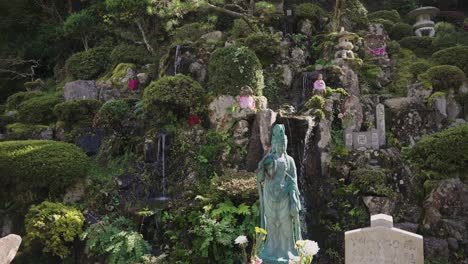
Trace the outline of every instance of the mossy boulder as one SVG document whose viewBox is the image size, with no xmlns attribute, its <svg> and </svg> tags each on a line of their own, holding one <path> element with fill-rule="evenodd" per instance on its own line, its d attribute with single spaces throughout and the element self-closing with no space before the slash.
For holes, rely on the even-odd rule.
<svg viewBox="0 0 468 264">
<path fill-rule="evenodd" d="M 411 149 L 408 149 L 404 152 L 407 160 L 416 165 L 422 170 L 428 170 L 436 172 L 438 173 L 432 175 L 433 179 L 438 178 L 440 179 L 452 177 L 452 173 L 462 172 L 466 172 L 468 165 L 468 125 L 461 125 L 456 127 L 450 128 L 434 134 L 422 137 Z"/>
<path fill-rule="evenodd" d="M 205 92 L 201 85 L 190 77 L 178 73 L 176 76 L 166 76 L 156 81 L 154 81 L 145 89 L 143 97 L 143 104 L 144 110 L 148 117 L 152 117 L 160 121 L 166 120 L 168 118 L 174 119 L 185 118 L 189 116 L 193 113 L 200 113 L 202 110 L 204 93 Z"/>
<path fill-rule="evenodd" d="M 85 219 L 82 213 L 75 208 L 66 206 L 60 203 L 54 203 L 45 201 L 40 204 L 32 206 L 26 215 L 25 222 L 26 235 L 25 240 L 26 247 L 31 247 L 32 243 L 37 241 L 42 247 L 42 252 L 60 257 L 62 260 L 70 255 L 74 240 L 81 234 Z"/>
<path fill-rule="evenodd" d="M 17 123 L 13 123 L 6 126 L 6 130 L 7 136 L 9 140 L 17 140 L 34 139 L 39 139 L 42 132 L 46 131 L 49 127 L 45 125 L 37 125 L 29 124 Z"/>
<path fill-rule="evenodd" d="M 44 92 L 36 91 L 31 91 L 29 92 L 19 92 L 12 95 L 7 98 L 6 105 L 6 110 L 9 111 L 16 110 L 21 103 L 25 101 L 34 97 L 38 97 L 46 94 Z"/>
<path fill-rule="evenodd" d="M 128 80 L 132 77 L 136 77 L 136 65 L 131 63 L 120 63 L 113 69 L 112 74 L 110 78 L 111 82 L 115 85 L 122 88 L 126 87 Z"/>
<path fill-rule="evenodd" d="M 246 47 L 232 46 L 225 48 L 220 48 L 214 51 L 210 58 L 208 69 L 209 82 L 208 85 L 209 89 L 217 95 L 222 95 L 222 94 L 235 96 L 239 94 L 240 88 L 247 85 L 251 87 L 256 95 L 262 95 L 262 91 L 264 87 L 264 81 L 261 63 L 253 51 Z"/>
<path fill-rule="evenodd" d="M 389 33 L 390 38 L 394 40 L 400 40 L 406 37 L 408 37 L 413 36 L 414 32 L 413 27 L 410 25 L 406 23 L 399 22 L 399 23 L 394 24 L 390 32 Z"/>
<path fill-rule="evenodd" d="M 452 89 L 458 89 L 461 85 L 465 79 L 465 75 L 463 71 L 459 68 L 455 66 L 447 65 L 440 65 L 429 68 L 421 77 L 424 81 L 429 81 L 433 87 L 436 91 Z"/>
<path fill-rule="evenodd" d="M 354 185 L 364 194 L 369 195 L 373 195 L 391 197 L 395 196 L 396 194 L 391 187 L 392 185 L 386 171 L 381 169 L 380 170 L 376 170 L 364 168 L 359 168 L 352 171 L 351 174 L 351 180 Z"/>
<path fill-rule="evenodd" d="M 77 147 L 71 144 L 60 142 L 44 140 L 29 140 L 27 141 L 12 141 L 0 142 L 0 180 L 2 183 L 0 186 L 0 201 L 11 201 L 12 197 L 20 204 L 29 204 L 30 202 L 43 200 L 48 197 L 59 197 L 64 194 L 65 190 L 80 180 L 86 178 L 90 162 L 86 155 Z"/>
<path fill-rule="evenodd" d="M 88 127 L 92 126 L 93 121 L 94 117 L 100 108 L 102 104 L 100 101 L 92 99 L 87 99 L 83 100 L 74 100 L 65 102 L 58 104 L 54 107 L 54 112 L 57 117 L 58 121 L 63 121 L 67 127 L 75 126 L 80 127 Z"/>
<path fill-rule="evenodd" d="M 98 48 L 93 48 L 86 51 L 79 52 L 74 54 L 66 60 L 65 67 L 66 71 L 69 76 L 75 79 L 88 80 L 93 79 L 97 77 L 102 73 L 106 71 L 111 62 L 110 57 L 111 49 L 103 47 L 96 47 Z"/>
<path fill-rule="evenodd" d="M 55 93 L 32 98 L 22 102 L 17 108 L 19 121 L 24 123 L 35 124 L 48 124 L 55 121 L 55 115 L 53 111 L 55 105 L 61 102 L 61 95 L 57 93 Z"/>
<path fill-rule="evenodd" d="M 249 35 L 244 41 L 244 45 L 253 51 L 254 51 L 257 56 L 260 60 L 264 66 L 269 66 L 273 62 L 274 58 L 281 54 L 281 38 L 277 35 L 269 33 L 263 32 L 254 33 Z"/>
<path fill-rule="evenodd" d="M 435 52 L 432 56 L 432 60 L 437 64 L 457 66 L 464 71 L 465 75 L 468 75 L 468 46 L 455 46 L 457 47 L 452 47 Z"/>
<path fill-rule="evenodd" d="M 400 40 L 399 42 L 401 46 L 402 47 L 413 51 L 417 56 L 422 57 L 429 57 L 432 53 L 434 49 L 432 42 L 433 38 L 424 36 L 422 37 L 410 36 L 411 37 L 406 37 Z"/>
<path fill-rule="evenodd" d="M 313 96 L 307 101 L 304 106 L 305 109 L 318 109 L 322 110 L 325 104 L 325 100 L 322 96 L 316 95 Z"/>
<path fill-rule="evenodd" d="M 116 65 L 120 63 L 139 63 L 139 64 L 151 62 L 150 55 L 144 47 L 140 46 L 130 45 L 126 44 L 122 44 L 115 47 L 112 51 L 110 55 L 110 59 L 113 65 Z"/>
</svg>

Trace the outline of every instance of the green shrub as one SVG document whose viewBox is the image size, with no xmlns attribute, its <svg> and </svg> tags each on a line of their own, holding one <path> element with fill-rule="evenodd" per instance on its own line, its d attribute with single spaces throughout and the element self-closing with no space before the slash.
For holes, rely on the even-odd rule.
<svg viewBox="0 0 468 264">
<path fill-rule="evenodd" d="M 154 81 L 145 89 L 143 97 L 143 104 L 144 110 L 148 116 L 154 117 L 158 120 L 162 121 L 168 117 L 185 118 L 189 116 L 192 113 L 200 112 L 205 91 L 200 84 L 188 76 L 178 74 L 175 76 L 166 76 L 156 81 Z"/>
<path fill-rule="evenodd" d="M 316 95 L 315 95 L 307 101 L 304 106 L 305 109 L 313 109 L 311 108 L 318 109 L 323 109 L 323 108 L 325 104 L 325 100 L 322 96 Z"/>
<path fill-rule="evenodd" d="M 327 16 L 327 14 L 319 5 L 311 3 L 304 3 L 297 6 L 295 6 L 295 16 L 299 18 L 308 19 L 312 21 L 313 22 L 319 22 L 321 18 Z"/>
<path fill-rule="evenodd" d="M 433 44 L 436 49 L 442 49 L 451 47 L 455 46 L 459 46 L 468 45 L 468 34 L 462 30 L 456 28 L 453 24 L 445 22 L 438 22 L 435 27 L 436 34 L 433 40 Z"/>
<path fill-rule="evenodd" d="M 229 34 L 232 39 L 243 38 L 241 37 L 246 37 L 250 34 L 254 33 L 254 32 L 258 31 L 258 27 L 254 25 L 254 29 L 250 28 L 248 24 L 242 19 L 235 19 L 233 23 L 233 25 L 229 33 Z"/>
<path fill-rule="evenodd" d="M 12 141 L 0 142 L 0 180 L 2 183 L 0 186 L 0 201 L 10 200 L 14 196 L 16 200 L 27 204 L 32 201 L 39 200 L 46 197 L 57 197 L 63 194 L 66 189 L 87 176 L 89 161 L 86 155 L 77 147 L 71 144 L 60 142 L 44 140 L 30 140 L 26 141 Z"/>
<path fill-rule="evenodd" d="M 93 224 L 83 232 L 82 240 L 86 240 L 86 251 L 89 256 L 102 256 L 106 257 L 105 263 L 113 264 L 128 263 L 147 263 L 146 261 L 151 250 L 150 244 L 146 241 L 140 233 L 136 232 L 136 226 L 130 221 L 122 217 L 112 220 L 112 221 L 106 216 L 98 223 Z"/>
<path fill-rule="evenodd" d="M 122 132 L 123 122 L 131 118 L 133 114 L 132 109 L 128 101 L 123 100 L 110 100 L 103 104 L 99 110 L 96 117 L 95 122 L 96 125 L 105 129 L 109 131 Z"/>
<path fill-rule="evenodd" d="M 412 26 L 406 23 L 403 23 L 399 22 L 394 25 L 389 33 L 390 38 L 394 40 L 400 40 L 406 37 L 409 37 L 414 35 L 414 31 Z"/>
<path fill-rule="evenodd" d="M 75 79 L 79 79 L 88 80 L 92 79 L 98 76 L 106 70 L 110 63 L 110 55 L 111 51 L 109 48 L 101 47 L 96 47 L 98 48 L 93 48 L 86 51 L 79 52 L 74 54 L 66 60 L 65 66 L 67 74 Z"/>
<path fill-rule="evenodd" d="M 360 189 L 362 193 L 369 195 L 377 195 L 382 196 L 393 197 L 396 193 L 388 186 L 392 186 L 388 181 L 387 172 L 384 170 L 373 170 L 365 168 L 359 168 L 352 171 L 351 174 L 352 183 L 356 185 L 358 189 Z"/>
<path fill-rule="evenodd" d="M 0 114 L 0 131 L 3 131 L 6 126 L 15 122 L 15 117 L 13 115 L 7 114 Z"/>
<path fill-rule="evenodd" d="M 100 108 L 102 104 L 100 101 L 92 99 L 87 99 L 85 100 L 74 100 L 65 102 L 58 104 L 54 107 L 54 112 L 57 117 L 59 121 L 65 122 L 67 126 L 75 125 L 76 126 L 91 126 L 93 121 L 94 117 Z"/>
<path fill-rule="evenodd" d="M 275 5 L 266 1 L 260 1 L 255 3 L 255 14 L 261 16 L 269 18 L 270 17 L 274 15 L 277 11 L 277 9 Z"/>
<path fill-rule="evenodd" d="M 428 99 L 428 105 L 432 106 L 437 98 L 442 97 L 446 97 L 446 93 L 444 92 L 436 92 L 432 94 Z"/>
<path fill-rule="evenodd" d="M 200 39 L 201 36 L 205 34 L 214 30 L 214 26 L 210 24 L 195 22 L 197 23 L 192 23 L 186 24 L 176 29 L 175 28 L 175 32 L 173 36 L 173 40 L 172 42 L 176 44 L 181 44 L 185 41 L 190 41 L 194 42 Z"/>
<path fill-rule="evenodd" d="M 21 122 L 33 124 L 49 124 L 55 120 L 55 116 L 53 110 L 55 105 L 61 102 L 59 94 L 48 94 L 43 96 L 38 97 L 34 97 L 23 102 L 17 107 L 18 113 L 18 117 Z"/>
<path fill-rule="evenodd" d="M 29 92 L 19 92 L 9 96 L 6 102 L 6 109 L 7 111 L 11 111 L 17 109 L 20 104 L 25 101 L 34 97 L 38 97 L 46 94 L 44 92 L 36 91 L 31 91 Z"/>
<path fill-rule="evenodd" d="M 48 129 L 48 126 L 42 125 L 36 125 L 17 123 L 13 123 L 6 126 L 6 130 L 8 135 L 8 139 L 11 140 L 30 139 L 37 136 L 42 132 Z"/>
<path fill-rule="evenodd" d="M 116 65 L 120 63 L 137 63 L 141 64 L 146 63 L 151 61 L 148 59 L 150 56 L 145 48 L 141 46 L 137 46 L 125 44 L 122 44 L 115 47 L 112 51 L 110 55 L 110 59 L 113 65 Z"/>
<path fill-rule="evenodd" d="M 417 56 L 422 57 L 427 57 L 431 55 L 433 51 L 432 38 L 430 37 L 420 37 L 413 36 L 409 37 L 406 37 L 399 41 L 401 47 L 406 48 L 413 51 Z"/>
<path fill-rule="evenodd" d="M 389 55 L 392 56 L 399 53 L 401 48 L 399 43 L 396 41 L 392 41 L 394 40 L 387 42 L 387 50 L 386 50 Z"/>
<path fill-rule="evenodd" d="M 26 231 L 25 244 L 28 248 L 33 242 L 38 242 L 43 245 L 43 253 L 50 253 L 63 259 L 69 256 L 70 250 L 73 246 L 73 241 L 82 233 L 82 229 L 84 222 L 84 217 L 80 211 L 74 208 L 66 206 L 60 203 L 54 203 L 45 201 L 40 204 L 31 207 L 26 215 L 25 223 Z"/>
<path fill-rule="evenodd" d="M 251 34 L 244 40 L 244 44 L 253 51 L 254 51 L 257 56 L 260 60 L 264 66 L 269 66 L 275 57 L 281 54 L 281 40 L 279 36 L 264 32 L 260 32 Z"/>
<path fill-rule="evenodd" d="M 413 75 L 413 77 L 416 77 L 421 74 L 427 71 L 432 65 L 429 61 L 425 60 L 420 60 L 414 63 L 409 66 L 409 70 Z"/>
<path fill-rule="evenodd" d="M 39 78 L 38 80 L 26 82 L 24 83 L 24 87 L 27 89 L 34 89 L 38 87 L 41 88 L 45 85 L 44 84 Z"/>
<path fill-rule="evenodd" d="M 436 52 L 432 55 L 432 59 L 436 64 L 449 65 L 457 66 L 464 71 L 465 75 L 468 75 L 468 46 L 456 46 L 458 47 L 453 47 L 441 50 Z"/>
<path fill-rule="evenodd" d="M 251 87 L 256 95 L 262 95 L 262 91 L 264 86 L 263 74 L 261 64 L 254 52 L 246 47 L 231 46 L 226 48 L 220 48 L 214 51 L 210 58 L 208 68 L 209 84 L 208 82 L 209 89 L 213 91 L 216 95 L 224 94 L 233 95 L 238 95 L 241 87 L 247 85 Z"/>
<path fill-rule="evenodd" d="M 431 170 L 440 173 L 439 177 L 445 178 L 450 177 L 450 173 L 461 172 L 465 172 L 468 166 L 468 125 L 462 125 L 456 127 L 450 128 L 434 134 L 422 137 L 413 147 L 405 152 L 405 155 L 408 160 L 425 170 Z"/>
<path fill-rule="evenodd" d="M 435 90 L 446 90 L 451 88 L 458 89 L 461 85 L 464 79 L 465 79 L 465 75 L 463 71 L 459 68 L 455 66 L 447 65 L 438 65 L 440 66 L 435 66 L 428 69 L 424 75 L 427 79 L 432 85 Z"/>
<path fill-rule="evenodd" d="M 397 10 L 381 10 L 379 11 L 373 12 L 368 14 L 368 19 L 371 21 L 378 19 L 383 19 L 391 21 L 394 23 L 400 22 L 401 20 L 401 18 Z"/>
<path fill-rule="evenodd" d="M 395 25 L 393 21 L 388 20 L 384 19 L 376 19 L 371 22 L 377 24 L 382 24 L 386 32 L 391 32 L 393 29 L 394 25 Z"/>
</svg>

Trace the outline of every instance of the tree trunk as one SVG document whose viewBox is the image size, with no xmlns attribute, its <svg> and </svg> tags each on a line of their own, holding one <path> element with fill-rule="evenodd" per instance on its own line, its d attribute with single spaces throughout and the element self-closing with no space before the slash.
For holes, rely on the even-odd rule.
<svg viewBox="0 0 468 264">
<path fill-rule="evenodd" d="M 143 27 L 140 22 L 136 18 L 135 22 L 142 36 L 144 42 L 148 51 L 153 55 L 155 55 L 154 49 L 152 47 L 149 43 L 147 39 L 146 34 L 143 28 Z"/>
</svg>

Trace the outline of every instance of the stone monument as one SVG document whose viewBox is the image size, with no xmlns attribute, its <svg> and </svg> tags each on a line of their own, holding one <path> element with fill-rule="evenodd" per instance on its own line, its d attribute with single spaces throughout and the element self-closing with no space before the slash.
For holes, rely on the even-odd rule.
<svg viewBox="0 0 468 264">
<path fill-rule="evenodd" d="M 392 216 L 381 214 L 371 216 L 371 227 L 353 230 L 349 231 L 345 233 L 345 264 L 424 264 L 423 236 L 409 232 L 393 227 L 393 220 Z"/>
<path fill-rule="evenodd" d="M 260 207 L 261 227 L 267 231 L 267 236 L 264 246 L 258 253 L 264 264 L 289 263 L 289 253 L 297 256 L 297 252 L 295 248 L 295 242 L 302 239 L 299 216 L 299 212 L 301 208 L 295 163 L 293 158 L 286 153 L 287 143 L 287 139 L 284 125 L 277 124 L 273 127 L 272 136 L 272 149 L 259 163 L 257 173 L 257 182 L 260 200 Z"/>
<path fill-rule="evenodd" d="M 13 259 L 15 257 L 20 245 L 22 240 L 20 236 L 14 234 L 10 234 L 10 235 L 4 237 L 0 239 L 0 263 L 3 264 L 9 264 Z"/>
<path fill-rule="evenodd" d="M 436 32 L 434 28 L 435 24 L 431 19 L 434 16 L 438 14 L 440 10 L 439 9 L 435 7 L 428 6 L 426 7 L 421 7 L 414 10 L 409 13 L 408 14 L 409 17 L 416 17 L 416 21 L 413 27 L 415 31 L 415 35 L 419 37 L 425 36 L 434 37 Z"/>
</svg>

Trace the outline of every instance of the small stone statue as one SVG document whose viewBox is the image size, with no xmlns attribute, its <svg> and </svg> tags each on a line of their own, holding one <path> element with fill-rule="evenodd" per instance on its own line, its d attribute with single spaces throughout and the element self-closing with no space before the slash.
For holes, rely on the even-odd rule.
<svg viewBox="0 0 468 264">
<path fill-rule="evenodd" d="M 319 74 L 316 81 L 314 82 L 314 86 L 313 93 L 317 95 L 324 96 L 325 94 L 326 85 L 324 81 L 323 80 L 323 75 L 321 74 Z"/>
<path fill-rule="evenodd" d="M 268 234 L 264 246 L 260 251 L 259 256 L 265 264 L 280 263 L 289 263 L 288 251 L 297 256 L 297 252 L 294 246 L 296 241 L 301 239 L 301 231 L 299 217 L 299 212 L 301 208 L 295 163 L 292 157 L 286 153 L 287 141 L 284 125 L 277 124 L 273 127 L 272 136 L 272 150 L 259 163 L 257 174 L 257 182 L 259 190 L 260 200 L 260 207 L 261 227 L 265 229 Z"/>
<path fill-rule="evenodd" d="M 255 100 L 252 95 L 253 94 L 253 90 L 248 86 L 245 86 L 241 88 L 239 102 L 241 109 L 249 108 L 250 109 L 255 109 Z"/>
</svg>

